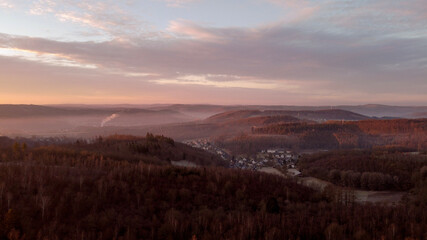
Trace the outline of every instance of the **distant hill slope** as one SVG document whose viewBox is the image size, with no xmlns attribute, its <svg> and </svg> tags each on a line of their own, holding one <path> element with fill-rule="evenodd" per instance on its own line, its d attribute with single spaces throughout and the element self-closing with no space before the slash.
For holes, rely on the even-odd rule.
<svg viewBox="0 0 427 240">
<path fill-rule="evenodd" d="M 192 105 L 177 104 L 175 105 L 166 105 L 150 107 L 150 109 L 172 109 L 183 112 L 190 113 L 204 113 L 199 116 L 205 116 L 211 112 L 211 115 L 229 111 L 246 110 L 258 110 L 262 111 L 267 110 L 294 111 L 315 111 L 328 109 L 333 110 L 337 109 L 349 111 L 371 117 L 376 117 L 380 118 L 384 117 L 405 118 L 417 118 L 414 114 L 427 112 L 427 106 L 397 106 L 376 104 L 356 105 L 343 105 L 321 106 L 301 106 L 279 105 L 202 105 L 204 104 Z"/>
<path fill-rule="evenodd" d="M 369 120 L 341 122 L 331 121 L 323 123 L 288 123 L 272 124 L 268 126 L 253 128 L 253 134 L 265 134 L 294 136 L 298 138 L 302 147 L 307 148 L 340 148 L 369 147 L 377 145 L 391 145 L 427 149 L 427 119 L 396 119 L 394 120 Z"/>
<path fill-rule="evenodd" d="M 143 134 L 148 131 L 159 134 L 170 136 L 180 141 L 201 138 L 233 137 L 243 133 L 250 134 L 252 128 L 266 126 L 272 124 L 279 124 L 303 122 L 310 123 L 314 120 L 323 121 L 334 119 L 356 120 L 361 119 L 369 119 L 365 116 L 342 110 L 297 111 L 289 111 L 267 110 L 263 111 L 257 110 L 237 110 L 235 111 L 229 111 L 213 115 L 205 120 L 173 124 L 164 124 L 160 125 L 135 128 L 123 128 L 119 129 L 113 128 L 104 128 L 100 134 L 119 132 L 126 134 Z M 99 131 L 96 129 L 82 129 L 82 131 Z"/>
<path fill-rule="evenodd" d="M 260 126 L 272 124 L 283 123 L 301 122 L 304 121 L 291 116 L 283 115 L 275 115 L 273 116 L 261 116 L 251 117 L 234 120 L 227 122 L 223 123 L 223 125 L 229 125 L 227 124 L 236 125 L 241 125 Z"/>
<path fill-rule="evenodd" d="M 264 111 L 265 114 L 271 115 L 275 114 L 286 115 L 292 116 L 300 119 L 304 119 L 316 121 L 340 120 L 362 120 L 369 119 L 369 117 L 356 113 L 349 111 L 337 109 L 330 109 L 332 110 L 327 109 L 327 110 L 302 111 Z"/>
<path fill-rule="evenodd" d="M 234 111 L 229 111 L 216 114 L 210 117 L 205 120 L 207 122 L 225 122 L 239 120 L 247 118 L 256 116 L 260 116 L 262 115 L 262 111 L 258 110 L 238 110 Z"/>
<path fill-rule="evenodd" d="M 250 133 L 252 127 L 261 126 L 276 123 L 280 123 L 301 122 L 301 120 L 297 118 L 285 115 L 278 115 L 271 116 L 257 115 L 258 111 L 251 111 L 243 111 L 229 112 L 211 117 L 205 120 L 183 123 L 162 125 L 146 127 L 147 128 L 142 127 L 137 129 L 121 129 L 121 131 L 126 131 L 127 134 L 133 134 L 130 132 L 138 132 L 151 131 L 157 134 L 162 134 L 170 136 L 178 140 L 187 140 L 199 138 L 214 138 L 220 136 L 234 136 L 241 133 Z M 110 129 L 105 129 L 106 131 L 110 131 Z"/>
<path fill-rule="evenodd" d="M 368 105 L 348 106 L 338 106 L 335 108 L 356 112 L 365 115 L 369 116 L 382 117 L 388 117 L 409 118 L 416 118 L 422 116 L 417 116 L 418 113 L 427 112 L 427 106 L 395 106 L 376 104 L 366 104 Z"/>
<path fill-rule="evenodd" d="M 244 110 L 230 111 L 222 113 L 217 114 L 206 119 L 207 122 L 225 122 L 229 121 L 252 117 L 269 116 L 287 116 L 303 120 L 323 121 L 334 120 L 360 120 L 369 119 L 369 117 L 359 114 L 344 110 L 334 109 L 330 110 L 329 109 L 325 110 L 301 111 L 277 110 Z"/>
<path fill-rule="evenodd" d="M 418 118 L 427 118 L 427 112 L 421 112 L 417 113 L 415 113 L 411 116 Z"/>
<path fill-rule="evenodd" d="M 0 105 L 0 135 L 17 136 L 29 137 L 30 136 L 56 136 L 60 135 L 75 136 L 79 136 L 80 132 L 73 134 L 81 127 L 86 127 L 93 128 L 92 136 L 101 134 L 100 128 L 111 126 L 131 127 L 187 122 L 195 120 L 195 118 L 179 112 L 170 109 L 160 110 L 153 110 L 134 108 L 124 108 L 116 107 L 112 108 L 68 107 L 56 107 L 32 105 Z M 146 131 L 141 134 L 146 135 Z M 121 132 L 112 132 L 112 134 L 117 133 Z"/>
</svg>

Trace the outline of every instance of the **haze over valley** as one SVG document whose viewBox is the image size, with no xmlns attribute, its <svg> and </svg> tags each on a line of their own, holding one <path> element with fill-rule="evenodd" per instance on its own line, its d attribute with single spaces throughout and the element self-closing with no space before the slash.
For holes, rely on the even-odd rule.
<svg viewBox="0 0 427 240">
<path fill-rule="evenodd" d="M 129 133 L 135 131 L 136 134 L 143 135 L 148 131 L 155 132 L 159 134 L 170 134 L 182 140 L 188 140 L 199 134 L 203 137 L 214 135 L 212 132 L 206 133 L 197 130 L 191 131 L 191 126 L 200 126 L 208 128 L 214 128 L 220 132 L 227 128 L 235 129 L 231 132 L 238 132 L 253 126 L 261 126 L 277 122 L 290 122 L 298 120 L 305 121 L 323 122 L 332 120 L 341 121 L 339 120 L 351 121 L 373 119 L 393 119 L 400 118 L 413 119 L 423 115 L 427 107 L 406 107 L 377 105 L 312 107 L 308 106 L 280 106 L 208 105 L 148 105 L 144 106 L 132 105 L 84 105 L 78 106 L 72 105 L 43 106 L 39 105 L 0 105 L 0 134 L 5 135 L 27 137 L 34 136 L 47 137 L 52 136 L 63 137 L 85 137 L 112 134 Z M 180 136 L 171 129 L 182 129 L 187 132 Z M 279 117 L 279 119 L 271 119 L 264 124 L 263 119 L 271 117 Z"/>
</svg>

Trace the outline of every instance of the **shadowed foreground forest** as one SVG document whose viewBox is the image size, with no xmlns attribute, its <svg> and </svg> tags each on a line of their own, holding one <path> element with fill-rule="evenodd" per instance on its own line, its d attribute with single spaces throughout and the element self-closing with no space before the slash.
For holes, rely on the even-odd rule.
<svg viewBox="0 0 427 240">
<path fill-rule="evenodd" d="M 427 169 L 420 168 L 410 196 L 400 204 L 394 206 L 366 204 L 362 205 L 355 203 L 351 192 L 336 191 L 329 189 L 325 192 L 318 192 L 297 184 L 295 180 L 256 172 L 226 169 L 223 162 L 212 155 L 175 142 L 169 138 L 147 134 L 146 139 L 127 136 L 114 136 L 106 138 L 98 138 L 90 142 L 78 141 L 72 143 L 41 145 L 29 142 L 14 143 L 3 139 L 0 149 L 0 239 L 406 239 L 426 239 L 427 219 Z M 187 159 L 202 166 L 198 168 L 182 168 L 171 166 L 170 161 Z"/>
<path fill-rule="evenodd" d="M 306 155 L 300 160 L 298 165 L 304 174 L 322 179 L 333 183 L 342 186 L 368 190 L 397 190 L 406 191 L 412 189 L 419 181 L 421 176 L 427 174 L 427 155 L 423 154 L 413 154 L 410 152 L 405 152 L 401 149 L 376 148 L 369 150 L 347 150 L 324 152 L 310 155 Z"/>
</svg>

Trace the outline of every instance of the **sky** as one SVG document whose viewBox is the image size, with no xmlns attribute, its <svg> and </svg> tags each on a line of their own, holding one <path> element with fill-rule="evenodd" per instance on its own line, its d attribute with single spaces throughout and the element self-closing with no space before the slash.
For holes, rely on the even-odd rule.
<svg viewBox="0 0 427 240">
<path fill-rule="evenodd" d="M 200 104 L 315 105 L 365 104 L 373 103 L 396 105 L 427 105 L 427 4 L 422 0 L 195 0 L 0 0 L 0 104 L 142 104 L 167 103 Z"/>
</svg>

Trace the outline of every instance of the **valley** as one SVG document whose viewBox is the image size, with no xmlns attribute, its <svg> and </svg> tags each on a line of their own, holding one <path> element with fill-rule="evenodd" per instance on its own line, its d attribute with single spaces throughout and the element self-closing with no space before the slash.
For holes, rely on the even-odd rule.
<svg viewBox="0 0 427 240">
<path fill-rule="evenodd" d="M 103 108 L 92 113 L 88 110 L 59 111 L 48 111 L 46 117 L 39 116 L 44 108 L 17 113 L 12 119 L 1 118 L 4 133 L 15 133 L 8 137 L 0 137 L 0 191 L 0 213 L 3 217 L 0 237 L 15 236 L 33 239 L 40 235 L 61 239 L 72 239 L 84 236 L 90 239 L 136 239 L 188 239 L 196 237 L 203 239 L 298 239 L 327 239 L 329 229 L 343 229 L 332 233 L 338 238 L 361 239 L 356 237 L 362 232 L 366 238 L 409 237 L 421 239 L 427 226 L 426 211 L 427 152 L 427 120 L 421 118 L 387 119 L 334 109 L 281 109 L 277 107 L 212 107 L 178 105 L 175 112 L 168 111 L 166 106 L 156 106 L 148 111 L 131 109 Z M 388 221 L 376 221 L 377 217 Z M 26 124 L 34 129 L 25 129 Z"/>
<path fill-rule="evenodd" d="M 186 142 L 190 146 L 203 149 L 217 155 L 223 159 L 229 161 L 229 168 L 245 170 L 258 171 L 280 176 L 286 178 L 295 178 L 297 183 L 315 190 L 321 192 L 325 191 L 325 188 L 333 188 L 343 192 L 351 194 L 354 198 L 354 201 L 360 203 L 375 203 L 398 204 L 404 196 L 409 194 L 409 192 L 399 191 L 384 191 L 362 190 L 354 187 L 343 187 L 327 181 L 315 177 L 303 175 L 298 167 L 298 160 L 302 153 L 294 153 L 289 150 L 275 149 L 269 149 L 263 150 L 254 156 L 241 155 L 236 157 L 234 156 L 229 156 L 226 151 L 219 148 L 210 143 L 205 139 Z M 180 164 L 179 166 L 196 167 L 195 165 Z M 427 165 L 427 155 L 423 161 Z"/>
</svg>

